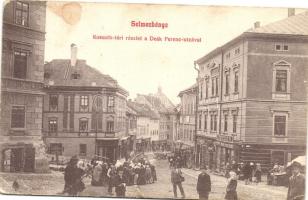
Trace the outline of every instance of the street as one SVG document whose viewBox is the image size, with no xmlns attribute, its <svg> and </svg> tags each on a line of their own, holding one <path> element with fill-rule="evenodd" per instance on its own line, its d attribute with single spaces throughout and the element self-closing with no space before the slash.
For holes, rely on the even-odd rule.
<svg viewBox="0 0 308 200">
<path fill-rule="evenodd" d="M 53 172 L 50 174 L 18 174 L 2 173 L 0 179 L 1 192 L 9 193 L 22 194 L 45 195 L 59 195 L 63 189 L 64 184 L 63 173 L 59 172 Z M 137 186 L 128 186 L 126 194 L 127 197 L 138 198 L 173 198 L 172 186 L 170 182 L 170 171 L 167 160 L 155 160 L 158 181 L 152 184 Z M 244 181 L 239 181 L 237 191 L 240 200 L 281 200 L 286 198 L 287 187 L 269 186 L 264 182 L 258 185 L 244 185 Z M 199 199 L 196 190 L 197 177 L 200 172 L 192 169 L 182 169 L 185 177 L 185 182 L 183 182 L 183 187 L 186 195 L 186 199 Z M 210 195 L 210 200 L 219 200 L 224 199 L 226 184 L 226 178 L 216 175 L 211 174 L 212 188 Z M 87 178 L 84 181 L 86 188 L 79 196 L 109 197 L 107 193 L 107 187 L 90 186 L 91 179 Z M 16 191 L 14 191 L 11 186 L 13 181 L 17 179 L 21 187 Z M 178 190 L 178 196 L 180 196 L 180 192 Z"/>
</svg>

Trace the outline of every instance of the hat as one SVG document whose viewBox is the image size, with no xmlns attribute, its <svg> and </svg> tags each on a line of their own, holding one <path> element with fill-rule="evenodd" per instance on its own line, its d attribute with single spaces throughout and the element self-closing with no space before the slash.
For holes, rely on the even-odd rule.
<svg viewBox="0 0 308 200">
<path fill-rule="evenodd" d="M 75 160 L 75 162 L 79 160 L 78 159 L 77 155 L 75 155 L 71 157 L 70 162 L 74 162 Z"/>
</svg>

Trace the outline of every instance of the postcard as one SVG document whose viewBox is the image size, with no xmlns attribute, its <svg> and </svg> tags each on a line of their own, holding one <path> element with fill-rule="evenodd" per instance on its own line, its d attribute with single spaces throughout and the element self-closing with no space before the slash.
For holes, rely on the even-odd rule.
<svg viewBox="0 0 308 200">
<path fill-rule="evenodd" d="M 237 6 L 85 2 L 71 1 L 36 1 L 12 0 L 3 5 L 1 76 L 0 143 L 0 192 L 4 195 L 25 195 L 121 198 L 241 200 L 303 200 L 305 196 L 307 117 L 308 9 L 300 8 L 241 7 Z"/>
</svg>

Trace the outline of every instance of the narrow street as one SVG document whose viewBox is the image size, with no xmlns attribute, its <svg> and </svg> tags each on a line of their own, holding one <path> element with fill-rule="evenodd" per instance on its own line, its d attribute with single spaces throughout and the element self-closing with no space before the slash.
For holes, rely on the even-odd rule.
<svg viewBox="0 0 308 200">
<path fill-rule="evenodd" d="M 41 175 L 35 174 L 6 174 L 2 173 L 0 177 L 0 185 L 3 191 L 1 192 L 20 194 L 49 195 L 57 195 L 62 191 L 64 183 L 62 172 L 53 172 L 50 174 Z M 158 181 L 153 184 L 138 186 L 131 186 L 127 187 L 126 196 L 134 198 L 173 198 L 172 186 L 170 182 L 170 171 L 167 160 L 158 160 L 155 162 Z M 269 186 L 264 182 L 258 185 L 244 185 L 243 181 L 239 181 L 237 192 L 240 200 L 282 200 L 286 198 L 287 188 L 285 187 Z M 184 190 L 186 194 L 186 199 L 197 199 L 198 197 L 196 190 L 197 177 L 200 172 L 192 169 L 182 169 L 186 180 L 183 184 Z M 220 200 L 224 199 L 226 184 L 226 179 L 220 176 L 211 174 L 212 188 L 210 195 L 210 200 Z M 86 188 L 80 195 L 81 196 L 108 197 L 107 191 L 107 187 L 103 187 L 91 186 L 91 180 L 88 178 L 84 180 Z M 14 192 L 11 186 L 12 182 L 17 179 L 20 184 L 20 189 Z M 178 190 L 178 196 L 180 196 L 180 192 Z"/>
</svg>

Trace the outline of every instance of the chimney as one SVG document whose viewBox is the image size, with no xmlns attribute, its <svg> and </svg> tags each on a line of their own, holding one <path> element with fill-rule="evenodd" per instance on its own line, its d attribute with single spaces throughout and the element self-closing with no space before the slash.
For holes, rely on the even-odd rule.
<svg viewBox="0 0 308 200">
<path fill-rule="evenodd" d="M 77 45 L 73 43 L 71 45 L 71 66 L 75 66 L 77 61 Z"/>
<path fill-rule="evenodd" d="M 295 14 L 295 8 L 288 8 L 288 17 L 294 16 Z"/>
<path fill-rule="evenodd" d="M 258 21 L 254 23 L 254 27 L 255 29 L 260 27 L 260 22 Z"/>
</svg>

